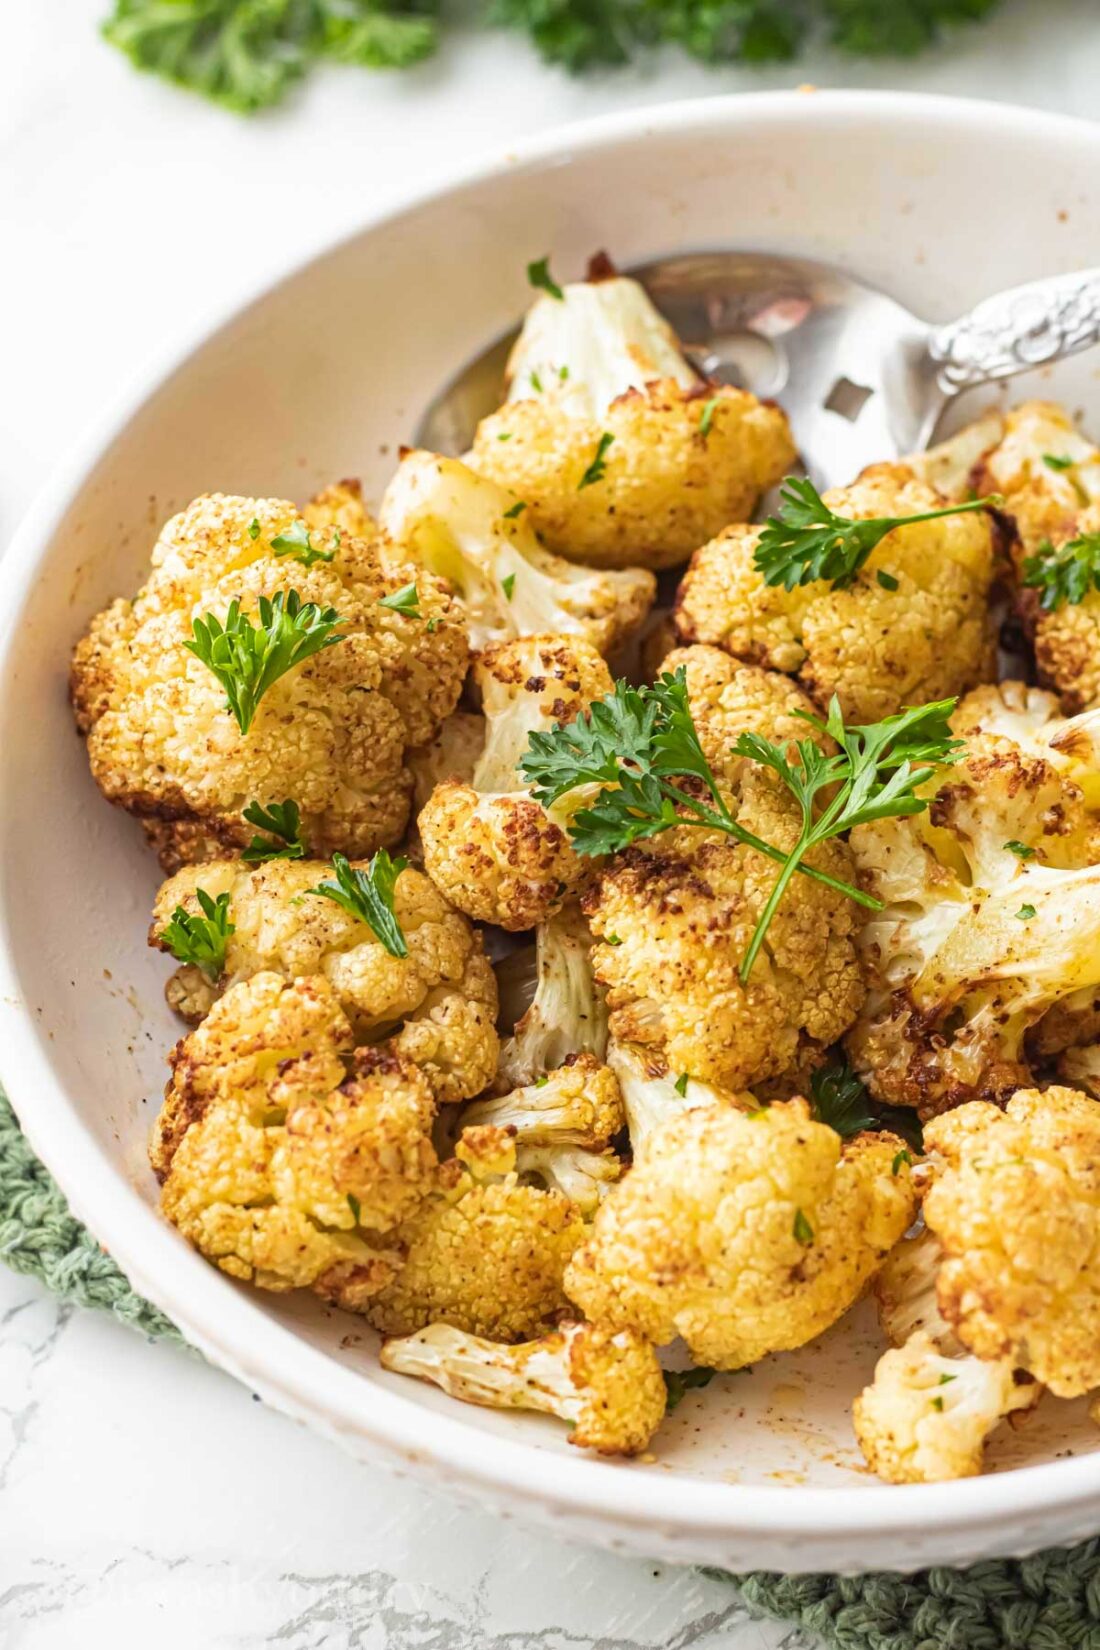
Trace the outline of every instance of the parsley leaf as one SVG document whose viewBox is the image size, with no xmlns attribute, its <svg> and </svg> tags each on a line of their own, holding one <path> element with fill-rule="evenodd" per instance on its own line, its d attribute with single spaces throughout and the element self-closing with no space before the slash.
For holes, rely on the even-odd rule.
<svg viewBox="0 0 1100 1650">
<path fill-rule="evenodd" d="M 526 501 L 519 501 L 505 511 L 503 519 L 507 520 L 516 519 L 527 508 Z"/>
<path fill-rule="evenodd" d="M 273 537 L 270 542 L 277 557 L 290 556 L 308 568 L 320 561 L 331 562 L 334 556 L 334 550 L 323 550 L 315 548 L 311 543 L 310 531 L 305 521 L 298 518 L 285 533 Z"/>
<path fill-rule="evenodd" d="M 553 298 L 560 301 L 564 299 L 564 292 L 551 275 L 549 267 L 549 256 L 534 260 L 527 265 L 527 280 L 533 288 L 543 291 Z"/>
<path fill-rule="evenodd" d="M 600 436 L 595 454 L 591 462 L 585 471 L 577 487 L 578 492 L 604 479 L 606 471 L 606 454 L 614 439 L 613 434 L 605 431 Z"/>
<path fill-rule="evenodd" d="M 783 483 L 778 514 L 767 519 L 754 551 L 754 564 L 769 586 L 782 584 L 787 591 L 820 580 L 830 580 L 834 589 L 846 588 L 881 541 L 895 528 L 985 508 L 996 500 L 993 496 L 914 515 L 856 520 L 834 513 L 809 479 L 789 477 Z"/>
<path fill-rule="evenodd" d="M 702 409 L 698 425 L 698 433 L 705 440 L 709 434 L 713 424 L 714 415 L 718 402 L 718 396 L 713 396 L 707 400 Z"/>
<path fill-rule="evenodd" d="M 517 574 L 513 572 L 505 576 L 501 581 L 501 587 L 505 596 L 508 601 L 512 600 L 514 592 Z"/>
<path fill-rule="evenodd" d="M 805 1246 L 813 1245 L 814 1239 L 814 1232 L 813 1227 L 801 1208 L 797 1208 L 793 1223 L 793 1235 L 796 1241 Z"/>
<path fill-rule="evenodd" d="M 397 880 L 409 862 L 403 857 L 392 859 L 384 849 L 379 849 L 372 858 L 366 871 L 351 866 L 345 855 L 334 853 L 332 862 L 336 881 L 325 879 L 309 892 L 331 899 L 354 917 L 366 923 L 386 950 L 394 957 L 403 958 L 408 955 L 407 943 L 394 911 L 394 893 Z"/>
<path fill-rule="evenodd" d="M 1035 917 L 1036 913 L 1036 907 L 1028 903 L 1024 903 L 1015 914 L 1016 919 L 1023 921 L 1028 921 Z"/>
<path fill-rule="evenodd" d="M 384 597 L 379 599 L 379 605 L 405 616 L 418 618 L 421 616 L 417 584 L 413 582 Z"/>
<path fill-rule="evenodd" d="M 909 1107 L 883 1106 L 872 1100 L 861 1080 L 843 1058 L 838 1058 L 833 1064 L 816 1069 L 810 1080 L 812 1114 L 815 1120 L 829 1126 L 844 1139 L 865 1131 L 896 1133 L 918 1152 L 923 1150 L 922 1128 L 917 1112 Z"/>
<path fill-rule="evenodd" d="M 255 799 L 243 812 L 243 818 L 270 836 L 256 834 L 240 856 L 245 863 L 257 864 L 276 859 L 295 860 L 305 857 L 306 847 L 300 835 L 300 811 L 295 800 L 287 799 L 283 803 L 273 802 L 266 809 Z"/>
<path fill-rule="evenodd" d="M 344 640 L 346 633 L 335 628 L 342 620 L 334 608 L 321 609 L 313 602 L 302 603 L 296 590 L 259 599 L 259 627 L 253 626 L 235 599 L 231 602 L 223 625 L 212 612 L 192 621 L 193 639 L 184 643 L 214 674 L 227 693 L 227 707 L 236 718 L 241 734 L 248 732 L 262 697 L 277 680 L 305 659 Z"/>
<path fill-rule="evenodd" d="M 686 1097 L 690 1076 L 688 1072 L 682 1072 L 676 1079 L 673 1086 L 677 1094 L 681 1097 Z"/>
<path fill-rule="evenodd" d="M 1016 839 L 1011 839 L 1003 844 L 1003 848 L 1022 860 L 1028 860 L 1035 857 L 1037 850 Z"/>
<path fill-rule="evenodd" d="M 160 936 L 161 941 L 178 961 L 198 966 L 211 983 L 216 983 L 224 970 L 227 940 L 235 931 L 235 925 L 229 921 L 229 892 L 221 893 L 214 900 L 203 888 L 196 888 L 195 895 L 202 914 L 197 916 L 178 904 Z"/>
<path fill-rule="evenodd" d="M 707 1366 L 695 1366 L 683 1371 L 663 1371 L 667 1394 L 666 1413 L 671 1414 L 679 1405 L 689 1390 L 705 1388 L 719 1371 Z"/>
<path fill-rule="evenodd" d="M 1070 457 L 1044 453 L 1042 457 L 1044 465 L 1053 471 L 1058 472 L 1068 471 L 1074 466 L 1075 460 Z"/>
<path fill-rule="evenodd" d="M 1044 611 L 1054 611 L 1065 605 L 1079 605 L 1093 588 L 1100 590 L 1100 531 L 1076 536 L 1056 549 L 1049 540 L 1041 544 L 1036 555 L 1026 559 L 1023 564 L 1023 585 L 1041 591 L 1040 606 Z"/>
</svg>

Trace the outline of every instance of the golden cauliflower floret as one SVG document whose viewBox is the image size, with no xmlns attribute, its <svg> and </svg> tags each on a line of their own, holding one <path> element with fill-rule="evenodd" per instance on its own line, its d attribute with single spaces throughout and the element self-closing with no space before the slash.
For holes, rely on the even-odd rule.
<svg viewBox="0 0 1100 1650">
<path fill-rule="evenodd" d="M 1037 1396 L 1036 1384 L 1003 1361 L 986 1362 L 974 1357 L 950 1358 L 941 1356 L 929 1336 L 918 1330 L 900 1349 L 888 1351 L 878 1362 L 872 1383 L 854 1400 L 853 1417 L 857 1438 L 871 1470 L 890 1483 L 930 1483 L 973 1476 L 981 1473 L 986 1439 L 1000 1421 L 1013 1412 L 1031 1407 Z"/>
<path fill-rule="evenodd" d="M 518 767 L 531 735 L 571 721 L 612 689 L 611 677 L 601 656 L 591 645 L 573 637 L 536 636 L 485 649 L 473 669 L 474 685 L 480 690 L 486 725 L 485 743 L 469 783 L 445 781 L 436 788 L 417 819 L 426 870 L 450 901 L 470 917 L 514 930 L 528 929 L 548 919 L 586 878 L 589 870 L 574 850 L 568 835 L 568 799 L 548 810 L 529 795 Z"/>
<path fill-rule="evenodd" d="M 313 891 L 333 873 L 327 862 L 274 860 L 252 868 L 237 860 L 222 860 L 182 870 L 162 885 L 157 897 L 149 940 L 163 946 L 163 933 L 178 906 L 198 915 L 197 889 L 214 898 L 228 893 L 230 924 L 223 975 L 214 986 L 190 963 L 177 970 L 167 986 L 168 1002 L 187 1018 L 200 1019 L 217 995 L 262 971 L 274 971 L 289 979 L 320 973 L 330 984 L 359 1041 L 374 1042 L 390 1037 L 393 1051 L 421 1066 L 440 1101 L 462 1100 L 477 1094 L 493 1079 L 499 1047 L 495 1026 L 497 999 L 495 976 L 477 935 L 424 874 L 408 867 L 400 873 L 394 888 L 394 915 L 404 935 L 408 956 L 393 957 L 367 924 L 330 899 Z"/>
<path fill-rule="evenodd" d="M 353 1033 L 328 982 L 318 975 L 289 983 L 274 973 L 262 973 L 234 987 L 214 1005 L 204 1023 L 178 1045 L 171 1058 L 173 1071 L 149 1152 L 162 1186 L 162 1212 L 199 1250 L 229 1273 L 275 1291 L 306 1286 L 355 1309 L 393 1274 L 398 1259 L 379 1237 L 410 1214 L 430 1189 L 436 1159 L 429 1136 L 435 1103 L 425 1077 L 415 1066 L 386 1050 L 353 1049 Z"/>
<path fill-rule="evenodd" d="M 596 983 L 591 964 L 592 936 L 578 906 L 571 902 L 537 928 L 534 946 L 514 953 L 497 965 L 497 976 L 501 991 L 501 1013 L 515 1030 L 502 1044 L 496 1086 L 499 1093 L 533 1083 L 539 1075 L 564 1065 L 571 1055 L 591 1054 L 602 1060 L 607 1044 L 607 1014 L 602 991 Z"/>
<path fill-rule="evenodd" d="M 738 971 L 775 878 L 775 862 L 719 833 L 684 825 L 617 853 L 583 901 L 596 941 L 591 965 L 606 989 L 611 1035 L 662 1059 L 667 1071 L 733 1090 L 784 1074 L 806 1057 L 811 1062 L 852 1023 L 864 997 L 855 944 L 858 921 L 854 904 L 845 896 L 803 876 L 794 880 L 781 899 L 747 983 Z M 800 820 L 793 800 L 758 766 L 746 763 L 734 811 L 742 826 L 788 853 L 798 839 Z M 851 880 L 853 873 L 847 847 L 836 839 L 813 851 L 807 863 L 840 879 Z"/>
<path fill-rule="evenodd" d="M 926 1148 L 943 1163 L 924 1202 L 924 1217 L 945 1252 L 936 1283 L 940 1309 L 965 1347 L 984 1360 L 1006 1359 L 1028 1371 L 1060 1397 L 1077 1396 L 1100 1384 L 1100 1103 L 1074 1089 L 1020 1090 L 1004 1109 L 976 1101 L 938 1119 L 925 1130 Z"/>
<path fill-rule="evenodd" d="M 413 812 L 418 816 L 437 786 L 449 780 L 465 783 L 470 782 L 484 749 L 486 737 L 486 720 L 479 712 L 456 710 L 445 721 L 432 741 L 407 752 L 407 764 L 413 776 Z"/>
<path fill-rule="evenodd" d="M 767 585 L 754 560 L 760 529 L 733 525 L 696 553 L 679 589 L 675 618 L 683 642 L 712 644 L 743 660 L 794 676 L 821 707 L 836 694 L 848 722 L 873 723 L 910 705 L 954 696 L 994 676 L 994 635 L 988 607 L 995 557 L 993 521 L 984 510 L 901 527 L 886 536 L 845 590 L 820 580 L 791 590 Z M 901 463 L 871 466 L 852 486 L 827 492 L 825 501 L 839 514 L 855 519 L 912 515 L 944 507 L 945 500 Z"/>
<path fill-rule="evenodd" d="M 873 1287 L 880 1325 L 893 1346 L 901 1347 L 918 1331 L 929 1337 L 939 1352 L 954 1356 L 963 1351 L 951 1327 L 940 1313 L 936 1290 L 938 1274 L 943 1252 L 938 1239 L 923 1225 L 915 1235 L 906 1237 L 893 1249 L 875 1278 Z M 928 1165 L 922 1165 L 917 1178 L 922 1181 Z"/>
<path fill-rule="evenodd" d="M 556 1415 L 570 1424 L 569 1443 L 609 1455 L 635 1455 L 645 1448 L 665 1413 L 668 1392 L 653 1348 L 632 1330 L 610 1333 L 596 1326 L 569 1323 L 541 1338 L 514 1347 L 472 1336 L 442 1324 L 433 1324 L 413 1336 L 384 1343 L 380 1356 L 384 1368 L 432 1382 L 456 1399 L 493 1408 L 531 1410 Z"/>
<path fill-rule="evenodd" d="M 463 1126 L 492 1124 L 497 1127 L 513 1129 L 519 1142 L 542 1146 L 571 1145 L 591 1147 L 603 1146 L 625 1126 L 625 1115 L 618 1081 L 612 1070 L 589 1053 L 572 1056 L 563 1065 L 535 1082 L 500 1096 L 476 1101 L 463 1112 Z"/>
<path fill-rule="evenodd" d="M 405 1254 L 398 1274 L 365 1305 L 370 1322 L 387 1335 L 408 1335 L 438 1321 L 473 1334 L 505 1341 L 519 1340 L 547 1331 L 568 1306 L 561 1286 L 566 1264 L 582 1240 L 585 1228 L 579 1210 L 559 1192 L 521 1183 L 516 1171 L 516 1148 L 511 1131 L 485 1127 L 464 1131 L 453 1157 L 439 1167 L 431 1194 L 385 1241 Z"/>
<path fill-rule="evenodd" d="M 75 651 L 71 678 L 73 702 L 95 779 L 106 796 L 144 821 L 166 868 L 246 846 L 254 832 L 241 815 L 250 801 L 293 796 L 301 810 L 303 835 L 315 853 L 361 855 L 398 840 L 407 820 L 411 778 L 403 762 L 406 746 L 427 742 L 455 706 L 469 656 L 464 619 L 440 580 L 394 559 L 383 538 L 359 538 L 326 526 L 310 529 L 310 549 L 322 555 L 310 565 L 272 546 L 272 541 L 302 533 L 300 513 L 290 502 L 213 495 L 199 499 L 167 524 L 154 551 L 149 578 L 133 602 L 117 601 L 96 618 Z M 234 602 L 251 625 L 258 625 L 260 600 L 289 599 L 292 591 L 304 603 L 339 614 L 341 640 L 293 666 L 263 692 L 247 732 L 242 732 L 214 673 L 190 649 L 193 621 L 209 614 L 224 623 Z M 416 618 L 383 606 L 382 599 L 417 579 L 421 610 Z"/>
<path fill-rule="evenodd" d="M 566 1292 L 591 1320 L 615 1329 L 631 1326 L 657 1345 L 682 1335 L 696 1364 L 737 1369 L 772 1351 L 794 1349 L 821 1334 L 847 1310 L 913 1218 L 915 1199 L 907 1156 L 895 1136 L 863 1135 L 843 1144 L 834 1130 L 812 1121 L 805 1101 L 798 1099 L 748 1114 L 728 1105 L 689 1110 L 656 1130 L 640 1160 L 600 1206 L 585 1245 L 575 1256 L 566 1275 Z"/>
</svg>

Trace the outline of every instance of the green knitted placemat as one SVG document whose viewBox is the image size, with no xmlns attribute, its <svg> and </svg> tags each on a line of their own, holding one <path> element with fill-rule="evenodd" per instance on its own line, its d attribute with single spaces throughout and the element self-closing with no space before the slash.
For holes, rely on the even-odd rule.
<svg viewBox="0 0 1100 1650">
<path fill-rule="evenodd" d="M 777 1617 L 813 1629 L 838 1650 L 1100 1650 L 1100 1539 L 1072 1549 L 1053 1549 L 1020 1561 L 987 1561 L 962 1572 L 939 1567 L 907 1577 L 883 1573 L 844 1578 L 821 1574 L 791 1576 L 763 1573 L 734 1576 L 710 1569 L 706 1573 L 734 1582 L 748 1602 Z M 10 1106 L 0 1090 L 0 1258 L 13 1269 L 39 1277 L 52 1292 L 79 1305 L 105 1309 L 147 1336 L 183 1342 L 170 1320 L 133 1290 L 122 1272 L 70 1212 L 63 1195 L 29 1147 Z"/>
</svg>

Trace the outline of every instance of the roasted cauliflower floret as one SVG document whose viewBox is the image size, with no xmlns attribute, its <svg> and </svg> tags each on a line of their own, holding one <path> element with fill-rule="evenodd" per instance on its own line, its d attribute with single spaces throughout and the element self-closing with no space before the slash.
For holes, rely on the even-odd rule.
<svg viewBox="0 0 1100 1650">
<path fill-rule="evenodd" d="M 590 1054 L 578 1054 L 536 1082 L 500 1096 L 476 1101 L 465 1109 L 462 1119 L 464 1126 L 490 1125 L 514 1130 L 517 1142 L 538 1145 L 605 1146 L 625 1125 L 625 1116 L 618 1082 L 613 1072 Z"/>
<path fill-rule="evenodd" d="M 793 676 L 822 708 L 836 694 L 847 722 L 870 724 L 911 705 L 954 696 L 994 676 L 994 641 L 988 603 L 995 568 L 993 518 L 983 510 L 897 528 L 883 539 L 846 589 L 821 580 L 787 591 L 780 585 L 769 586 L 753 560 L 761 529 L 731 526 L 696 553 L 679 589 L 675 616 L 681 641 L 713 644 L 742 660 Z M 853 485 L 826 493 L 826 501 L 838 514 L 855 519 L 914 515 L 944 507 L 945 500 L 903 464 L 880 464 L 867 469 Z"/>
<path fill-rule="evenodd" d="M 853 1417 L 857 1438 L 870 1468 L 890 1483 L 938 1482 L 980 1474 L 987 1437 L 1004 1417 L 1034 1404 L 1038 1387 L 1004 1360 L 988 1362 L 975 1357 L 948 1358 L 940 1355 L 929 1335 L 918 1330 L 901 1348 L 888 1351 L 878 1362 L 872 1383 L 854 1400 Z"/>
<path fill-rule="evenodd" d="M 959 1355 L 964 1350 L 939 1309 L 936 1290 L 938 1274 L 943 1252 L 938 1239 L 923 1225 L 915 1235 L 905 1237 L 888 1256 L 874 1281 L 874 1292 L 880 1325 L 893 1346 L 902 1348 L 917 1331 L 929 1337 L 938 1351 L 949 1356 Z M 923 1175 L 919 1172 L 914 1178 L 919 1181 Z"/>
<path fill-rule="evenodd" d="M 601 1060 L 607 1045 L 607 1014 L 601 988 L 597 985 L 591 966 L 592 936 L 576 904 L 569 904 L 537 927 L 532 990 L 528 1005 L 516 1021 L 513 1034 L 502 1045 L 496 1085 L 503 1090 L 529 1084 L 542 1073 L 559 1067 L 573 1054 L 591 1054 Z M 513 981 L 528 959 L 519 953 L 515 965 L 508 958 L 499 968 Z"/>
<path fill-rule="evenodd" d="M 447 780 L 469 783 L 484 749 L 486 738 L 486 722 L 484 716 L 474 711 L 456 710 L 441 726 L 434 739 L 425 745 L 414 748 L 407 753 L 407 763 L 413 777 L 413 811 L 416 816 L 422 810 L 437 785 Z"/>
<path fill-rule="evenodd" d="M 780 409 L 736 388 L 705 384 L 684 359 L 675 338 L 637 283 L 623 277 L 566 285 L 561 299 L 541 295 L 532 306 L 509 362 L 508 402 L 479 425 L 469 461 L 526 503 L 535 528 L 557 553 L 609 569 L 639 564 L 657 569 L 675 565 L 730 522 L 747 520 L 761 494 L 784 474 L 796 456 L 787 419 Z"/>
<path fill-rule="evenodd" d="M 734 1105 L 745 1111 L 759 1110 L 759 1102 L 751 1093 L 720 1090 L 689 1076 L 675 1079 L 663 1069 L 663 1064 L 639 1049 L 611 1039 L 607 1049 L 607 1064 L 618 1080 L 631 1149 L 636 1159 L 642 1153 L 648 1140 L 663 1124 L 690 1109 L 709 1106 Z"/>
<path fill-rule="evenodd" d="M 473 1334 L 506 1341 L 521 1340 L 547 1331 L 568 1307 L 561 1284 L 566 1264 L 586 1232 L 579 1209 L 559 1192 L 520 1182 L 516 1168 L 516 1147 L 510 1131 L 484 1126 L 464 1131 L 453 1158 L 439 1166 L 430 1196 L 384 1240 L 406 1256 L 399 1272 L 364 1308 L 371 1323 L 387 1335 L 408 1335 L 439 1321 Z"/>
<path fill-rule="evenodd" d="M 1002 1098 L 1032 1078 L 1025 1037 L 1057 1005 L 1100 985 L 1100 845 L 1094 815 L 1061 761 L 1028 754 L 1002 734 L 988 731 L 995 719 L 985 715 L 969 728 L 964 759 L 945 771 L 926 813 L 857 826 L 849 840 L 865 889 L 883 901 L 883 909 L 864 924 L 859 937 L 869 992 L 862 1012 L 845 1040 L 859 1074 L 880 1100 L 917 1107 L 925 1117 L 972 1098 Z"/>
<path fill-rule="evenodd" d="M 908 1158 L 895 1136 L 865 1134 L 843 1144 L 834 1130 L 810 1120 L 809 1107 L 800 1098 L 746 1114 L 732 1105 L 690 1109 L 655 1131 L 632 1170 L 605 1200 L 566 1275 L 566 1291 L 590 1319 L 615 1329 L 631 1326 L 658 1345 L 682 1335 L 696 1364 L 734 1370 L 770 1352 L 799 1347 L 825 1330 L 847 1310 L 913 1218 L 915 1203 Z"/>
<path fill-rule="evenodd" d="M 1056 1088 L 1018 1091 L 1004 1109 L 976 1101 L 937 1119 L 925 1131 L 926 1148 L 941 1165 L 924 1200 L 924 1219 L 944 1250 L 937 1280 L 937 1303 L 963 1345 L 979 1358 L 1019 1365 L 1061 1398 L 1081 1395 L 1100 1384 L 1100 1103 L 1075 1090 Z"/>
<path fill-rule="evenodd" d="M 608 571 L 576 566 L 543 548 L 525 500 L 457 460 L 421 451 L 406 451 L 381 504 L 381 522 L 409 559 L 447 580 L 457 592 L 468 619 L 471 643 L 476 650 L 526 635 L 553 634 L 579 636 L 606 654 L 625 642 L 643 622 L 653 602 L 656 586 L 652 573 L 636 566 Z"/>
<path fill-rule="evenodd" d="M 582 901 L 597 942 L 591 958 L 596 976 L 607 988 L 610 1031 L 617 1041 L 636 1044 L 675 1078 L 687 1073 L 703 1082 L 735 1090 L 784 1073 L 804 1059 L 813 1060 L 853 1022 L 864 996 L 855 949 L 856 907 L 847 897 L 803 876 L 791 884 L 780 903 L 747 983 L 738 970 L 775 879 L 774 861 L 720 833 L 684 825 L 623 850 L 615 856 Z M 746 762 L 732 808 L 742 826 L 788 853 L 799 838 L 799 815 L 793 799 L 758 765 Z M 846 881 L 854 875 L 846 845 L 835 839 L 812 851 L 806 863 Z"/>
<path fill-rule="evenodd" d="M 434 1101 L 425 1077 L 413 1064 L 384 1049 L 353 1049 L 353 1032 L 329 983 L 319 975 L 289 982 L 267 971 L 231 988 L 171 1056 L 172 1072 L 149 1152 L 161 1185 L 163 1214 L 204 1254 L 229 1274 L 277 1291 L 307 1286 L 355 1310 L 393 1275 L 399 1259 L 382 1235 L 410 1215 L 431 1188 L 436 1158 L 429 1138 Z"/>
<path fill-rule="evenodd" d="M 578 639 L 540 635 L 486 649 L 473 668 L 474 683 L 480 689 L 487 727 L 485 745 L 469 784 L 448 780 L 437 787 L 417 819 L 426 871 L 451 902 L 474 919 L 517 930 L 533 927 L 553 914 L 588 873 L 568 839 L 568 801 L 546 810 L 525 789 L 517 767 L 527 748 L 530 733 L 573 721 L 592 702 L 612 690 L 606 665 L 593 647 Z"/>
<path fill-rule="evenodd" d="M 260 972 L 275 971 L 287 979 L 320 973 L 329 982 L 359 1041 L 373 1043 L 389 1038 L 393 1052 L 420 1065 L 440 1101 L 463 1100 L 480 1092 L 493 1079 L 500 1044 L 495 1029 L 497 998 L 495 976 L 477 935 L 463 916 L 451 908 L 427 876 L 408 867 L 399 874 L 394 891 L 394 915 L 404 935 L 408 956 L 394 957 L 365 922 L 314 889 L 332 873 L 326 862 L 273 860 L 252 869 L 240 860 L 221 860 L 180 871 L 163 885 L 156 900 L 150 942 L 164 947 L 164 932 L 178 906 L 197 914 L 197 889 L 213 897 L 228 893 L 231 925 L 222 977 L 212 985 L 192 963 L 178 969 L 167 985 L 168 1001 L 188 1019 L 200 1019 L 217 995 Z"/>
<path fill-rule="evenodd" d="M 384 1342 L 380 1356 L 384 1368 L 432 1382 L 456 1399 L 493 1408 L 532 1410 L 556 1415 L 570 1424 L 569 1442 L 608 1455 L 635 1455 L 645 1448 L 664 1416 L 667 1396 L 663 1375 L 652 1347 L 630 1329 L 611 1334 L 596 1326 L 568 1323 L 544 1337 L 513 1347 L 469 1335 L 442 1324 L 433 1324 L 413 1336 Z"/>
<path fill-rule="evenodd" d="M 167 869 L 245 847 L 254 833 L 242 814 L 252 799 L 292 796 L 301 808 L 303 836 L 315 853 L 361 855 L 398 840 L 406 824 L 412 780 L 404 764 L 406 746 L 427 742 L 457 702 L 469 657 L 464 617 L 439 579 L 397 560 L 382 537 L 357 538 L 333 528 L 310 529 L 308 548 L 299 543 L 306 530 L 293 503 L 214 495 L 198 499 L 166 525 L 154 550 L 149 577 L 134 601 L 118 600 L 96 617 L 74 653 L 70 688 L 78 725 L 86 735 L 93 776 L 106 797 L 141 818 Z M 289 668 L 263 690 L 246 733 L 228 706 L 226 688 L 190 646 L 193 622 L 212 614 L 221 625 L 237 612 L 254 628 L 262 627 L 261 601 L 289 610 L 293 598 L 340 617 L 330 635 L 342 638 Z M 420 607 L 416 617 L 381 604 L 415 579 Z M 278 547 L 289 539 L 309 563 Z"/>
</svg>

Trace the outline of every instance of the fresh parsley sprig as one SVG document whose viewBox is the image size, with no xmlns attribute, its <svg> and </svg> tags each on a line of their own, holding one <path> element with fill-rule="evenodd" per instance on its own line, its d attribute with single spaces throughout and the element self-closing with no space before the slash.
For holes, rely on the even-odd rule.
<svg viewBox="0 0 1100 1650">
<path fill-rule="evenodd" d="M 606 473 L 606 455 L 614 440 L 613 433 L 605 431 L 600 436 L 594 456 L 578 483 L 577 490 L 582 490 L 603 480 Z"/>
<path fill-rule="evenodd" d="M 783 585 L 787 591 L 817 581 L 830 580 L 835 590 L 849 586 L 875 548 L 891 532 L 900 527 L 985 508 L 1000 501 L 993 496 L 914 515 L 856 520 L 837 514 L 827 505 L 810 479 L 787 477 L 782 486 L 778 514 L 767 519 L 754 552 L 754 563 L 768 585 Z"/>
<path fill-rule="evenodd" d="M 554 299 L 560 301 L 564 300 L 563 288 L 554 280 L 549 268 L 549 255 L 527 263 L 527 278 L 530 285 L 537 290 L 541 290 Z"/>
<path fill-rule="evenodd" d="M 307 568 L 320 561 L 329 563 L 334 559 L 335 549 L 324 550 L 314 546 L 311 541 L 311 532 L 306 522 L 299 518 L 284 533 L 277 535 L 270 540 L 271 547 L 277 557 L 290 556 Z"/>
<path fill-rule="evenodd" d="M 419 593 L 416 583 L 412 582 L 379 599 L 379 605 L 407 617 L 421 618 Z"/>
<path fill-rule="evenodd" d="M 195 895 L 202 914 L 196 915 L 178 904 L 159 938 L 178 961 L 197 966 L 211 983 L 215 983 L 224 971 L 227 940 L 235 931 L 235 925 L 229 921 L 230 895 L 226 892 L 212 898 L 203 888 L 196 888 Z"/>
<path fill-rule="evenodd" d="M 923 1138 L 920 1120 L 915 1110 L 907 1107 L 879 1105 L 871 1099 L 863 1083 L 845 1059 L 841 1058 L 818 1070 L 811 1075 L 811 1107 L 814 1118 L 832 1128 L 844 1139 L 865 1131 L 886 1131 L 898 1135 L 918 1152 L 923 1151 Z"/>
<path fill-rule="evenodd" d="M 256 834 L 240 856 L 245 863 L 258 864 L 273 860 L 295 860 L 305 857 L 306 846 L 300 835 L 300 811 L 296 802 L 289 798 L 281 803 L 272 802 L 266 808 L 256 800 L 243 810 L 244 819 L 270 835 Z"/>
<path fill-rule="evenodd" d="M 184 643 L 217 678 L 227 694 L 227 707 L 236 718 L 241 734 L 248 732 L 262 697 L 276 681 L 303 660 L 342 641 L 347 633 L 336 629 L 342 618 L 332 607 L 322 609 L 312 602 L 302 603 L 296 590 L 259 598 L 259 626 L 254 626 L 235 599 L 230 604 L 223 624 L 212 612 L 193 620 L 193 639 Z"/>
<path fill-rule="evenodd" d="M 671 1414 L 680 1404 L 688 1391 L 706 1387 L 719 1371 L 707 1366 L 694 1366 L 684 1370 L 662 1370 L 667 1394 L 666 1413 Z"/>
<path fill-rule="evenodd" d="M 1079 534 L 1056 549 L 1049 540 L 1040 545 L 1036 554 L 1023 562 L 1023 585 L 1041 591 L 1040 606 L 1044 611 L 1054 611 L 1065 605 L 1079 605 L 1092 589 L 1100 590 L 1100 532 Z"/>
<path fill-rule="evenodd" d="M 366 871 L 351 866 L 345 855 L 334 853 L 332 862 L 336 880 L 326 879 L 309 891 L 332 900 L 354 917 L 366 923 L 386 950 L 394 957 L 403 958 L 408 956 L 407 942 L 394 910 L 394 895 L 397 879 L 409 862 L 403 857 L 392 859 L 383 848 L 373 856 Z"/>
</svg>

